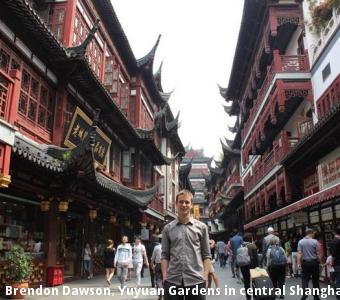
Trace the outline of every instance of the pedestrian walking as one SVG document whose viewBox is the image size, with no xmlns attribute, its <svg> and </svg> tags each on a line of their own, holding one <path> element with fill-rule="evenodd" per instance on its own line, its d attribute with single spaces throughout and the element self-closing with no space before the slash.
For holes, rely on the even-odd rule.
<svg viewBox="0 0 340 300">
<path fill-rule="evenodd" d="M 304 290 L 304 294 L 301 300 L 307 299 L 308 294 L 306 293 L 310 279 L 312 278 L 313 288 L 320 289 L 319 281 L 320 269 L 320 263 L 321 259 L 320 254 L 320 248 L 319 250 L 320 245 L 317 240 L 313 239 L 314 233 L 310 227 L 305 230 L 305 237 L 298 242 L 298 254 L 297 258 L 298 264 L 298 269 L 302 269 L 302 287 Z M 314 298 L 316 300 L 320 299 L 318 295 L 315 295 Z"/>
<path fill-rule="evenodd" d="M 286 254 L 287 260 L 287 276 L 289 279 L 292 275 L 293 274 L 292 269 L 292 253 L 291 242 L 292 238 L 289 236 L 284 244 L 284 249 Z"/>
<path fill-rule="evenodd" d="M 151 238 L 151 240 L 149 244 L 146 249 L 147 251 L 147 255 L 150 262 L 151 260 L 152 254 L 155 247 L 155 246 L 159 245 L 159 239 L 157 235 L 152 235 Z M 149 266 L 151 285 L 153 287 L 155 287 L 155 271 L 152 264 L 149 264 Z"/>
<path fill-rule="evenodd" d="M 293 277 L 298 277 L 299 273 L 299 271 L 297 267 L 297 251 L 298 243 L 299 239 L 297 237 L 293 237 L 291 240 L 292 258 L 292 271 Z"/>
<path fill-rule="evenodd" d="M 263 238 L 262 245 L 262 261 L 261 263 L 264 268 L 267 264 L 266 259 L 267 258 L 266 255 L 268 248 L 270 244 L 271 239 L 275 236 L 273 227 L 269 227 L 267 230 L 267 236 Z"/>
<path fill-rule="evenodd" d="M 132 249 L 132 259 L 133 265 L 137 279 L 137 287 L 139 287 L 141 283 L 141 272 L 143 264 L 143 262 L 145 262 L 145 266 L 149 267 L 149 263 L 147 258 L 145 246 L 141 243 L 141 239 L 137 236 L 135 239 L 135 244 Z"/>
<path fill-rule="evenodd" d="M 279 288 L 281 291 L 280 295 L 280 299 L 284 299 L 284 294 L 283 287 L 285 283 L 286 268 L 287 262 L 287 258 L 284 249 L 280 245 L 280 241 L 279 237 L 275 236 L 270 240 L 270 242 L 266 255 L 267 268 L 269 273 L 269 276 L 272 281 L 274 288 Z"/>
<path fill-rule="evenodd" d="M 335 229 L 335 235 L 333 240 L 331 241 L 330 246 L 330 253 L 332 256 L 332 265 L 334 269 L 335 284 L 335 288 L 340 291 L 340 225 L 338 225 Z M 337 300 L 340 300 L 340 296 L 338 294 L 337 296 Z"/>
<path fill-rule="evenodd" d="M 153 252 L 151 258 L 151 262 L 153 273 L 154 271 L 155 285 L 158 290 L 159 289 L 163 288 L 163 280 L 161 268 L 161 259 L 162 247 L 160 243 L 159 243 L 154 247 Z M 160 300 L 162 299 L 162 295 L 159 295 L 158 299 Z"/>
<path fill-rule="evenodd" d="M 213 281 L 217 289 L 219 286 L 219 280 L 215 271 L 214 265 L 215 263 L 215 250 L 216 248 L 215 241 L 212 239 L 209 240 L 209 245 L 212 257 L 211 266 L 208 277 L 208 288 L 210 288 L 212 284 Z"/>
<path fill-rule="evenodd" d="M 335 286 L 335 270 L 333 266 L 333 256 L 330 254 L 332 250 L 328 249 L 327 254 L 328 254 L 325 265 L 326 270 L 326 274 L 328 278 L 331 285 L 331 286 Z"/>
<path fill-rule="evenodd" d="M 216 244 L 216 249 L 217 255 L 220 265 L 221 268 L 224 268 L 226 265 L 227 254 L 226 251 L 226 246 L 224 242 L 225 241 L 219 240 Z"/>
<path fill-rule="evenodd" d="M 249 289 L 250 289 L 250 279 L 251 281 L 250 274 L 250 269 L 254 269 L 254 268 L 258 267 L 258 250 L 253 240 L 253 237 L 251 233 L 245 233 L 243 237 L 243 241 L 242 247 L 244 247 L 247 249 L 247 253 L 249 257 L 249 263 L 244 265 L 240 267 L 243 278 L 245 291 L 246 291 L 246 296 L 247 300 L 250 300 L 252 297 L 252 295 Z"/>
<path fill-rule="evenodd" d="M 237 255 L 237 251 L 239 247 L 243 244 L 243 239 L 241 233 L 236 229 L 234 229 L 234 231 L 235 235 L 230 239 L 230 243 L 232 252 L 232 263 L 234 271 L 233 277 L 234 279 L 236 275 L 237 281 L 239 283 L 241 283 L 240 270 L 238 265 L 237 264 L 237 259 L 236 261 Z"/>
<path fill-rule="evenodd" d="M 114 261 L 114 265 L 117 269 L 117 275 L 120 282 L 122 288 L 124 287 L 126 282 L 128 269 L 129 265 L 132 264 L 132 250 L 131 246 L 128 242 L 128 238 L 127 236 L 123 236 L 122 238 L 122 242 L 117 248 L 115 255 Z"/>
<path fill-rule="evenodd" d="M 114 244 L 112 239 L 108 239 L 106 244 L 107 244 L 106 248 L 104 250 L 104 266 L 106 274 L 106 281 L 108 285 L 111 285 L 111 280 L 114 274 L 114 267 L 115 251 Z"/>
<path fill-rule="evenodd" d="M 230 239 L 227 243 L 226 248 L 228 259 L 228 263 L 230 264 L 230 268 L 232 273 L 232 277 L 235 278 L 235 273 L 234 264 L 233 253 L 231 248 L 231 244 Z"/>
<path fill-rule="evenodd" d="M 92 253 L 91 248 L 89 243 L 86 243 L 84 248 L 83 251 L 83 262 L 84 270 L 86 274 L 88 280 L 92 278 L 93 277 L 92 270 Z"/>
<path fill-rule="evenodd" d="M 193 206 L 193 196 L 191 192 L 187 190 L 182 190 L 176 196 L 176 206 L 178 214 L 176 219 L 165 226 L 162 235 L 162 255 L 161 266 L 164 283 L 165 300 L 179 300 L 183 299 L 198 300 L 206 300 L 206 295 L 200 291 L 205 288 L 211 264 L 211 255 L 209 245 L 208 227 L 205 224 L 191 217 L 190 212 Z M 186 291 L 186 295 L 181 296 L 181 292 L 184 287 Z M 177 295 L 170 294 L 170 287 Z M 194 291 L 198 289 L 198 294 Z"/>
</svg>

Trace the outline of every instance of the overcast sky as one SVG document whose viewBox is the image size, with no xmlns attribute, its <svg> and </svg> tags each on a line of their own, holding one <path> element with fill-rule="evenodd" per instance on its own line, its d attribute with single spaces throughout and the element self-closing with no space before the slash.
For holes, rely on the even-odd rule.
<svg viewBox="0 0 340 300">
<path fill-rule="evenodd" d="M 226 136 L 231 139 L 233 135 L 228 130 L 228 125 L 234 125 L 236 118 L 229 118 L 221 105 L 226 103 L 219 93 L 217 83 L 225 87 L 228 83 L 237 41 L 243 6 L 243 0 L 115 0 L 111 0 L 116 13 L 127 36 L 136 58 L 140 58 L 150 51 L 157 39 L 158 33 L 162 35 L 154 63 L 154 72 L 158 69 L 159 65 L 163 60 L 162 79 L 162 85 L 165 92 L 175 89 L 170 99 L 170 106 L 175 116 L 180 109 L 181 127 L 178 132 L 185 147 L 188 143 L 195 148 L 203 148 L 207 156 L 217 155 L 221 153 L 220 138 Z"/>
</svg>

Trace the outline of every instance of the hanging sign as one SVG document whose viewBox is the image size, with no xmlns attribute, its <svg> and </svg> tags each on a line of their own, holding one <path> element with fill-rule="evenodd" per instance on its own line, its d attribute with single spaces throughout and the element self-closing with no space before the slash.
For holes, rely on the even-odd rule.
<svg viewBox="0 0 340 300">
<path fill-rule="evenodd" d="M 68 147 L 73 148 L 83 142 L 88 135 L 90 131 L 93 121 L 78 107 L 77 107 L 72 118 L 64 143 Z M 102 165 L 104 164 L 106 156 L 111 144 L 111 140 L 97 127 L 96 132 L 95 142 L 93 151 L 94 153 L 94 157 L 95 161 Z"/>
</svg>

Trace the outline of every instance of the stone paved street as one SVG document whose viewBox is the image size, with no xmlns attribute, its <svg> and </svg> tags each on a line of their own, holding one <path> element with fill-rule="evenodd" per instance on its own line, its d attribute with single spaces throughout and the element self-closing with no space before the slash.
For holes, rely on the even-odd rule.
<svg viewBox="0 0 340 300">
<path fill-rule="evenodd" d="M 130 294 L 125 293 L 121 295 L 118 285 L 117 277 L 113 279 L 112 284 L 109 290 L 106 290 L 107 286 L 104 282 L 104 276 L 97 276 L 90 280 L 80 280 L 67 283 L 63 286 L 56 287 L 59 295 L 51 296 L 27 296 L 26 300 L 33 300 L 37 299 L 41 300 L 45 299 L 52 300 L 61 299 L 65 300 L 72 299 L 72 300 L 79 299 L 111 299 L 116 300 L 133 299 L 133 298 L 146 300 L 157 299 L 157 297 L 152 295 L 141 295 L 136 298 L 136 293 Z M 207 299 L 210 300 L 214 299 L 217 300 L 227 298 L 237 300 L 245 299 L 245 296 L 240 295 L 240 289 L 244 286 L 237 283 L 236 279 L 231 277 L 230 268 L 222 269 L 216 266 L 216 271 L 219 277 L 221 286 L 221 295 L 217 296 L 208 296 Z M 89 295 L 85 296 L 80 295 L 76 296 L 68 295 L 63 295 L 63 289 L 67 291 L 73 289 L 80 291 L 82 287 L 84 289 L 89 288 L 93 288 L 104 293 L 105 291 L 109 291 L 111 295 Z M 291 286 L 301 284 L 299 279 L 287 279 L 286 288 L 287 293 L 285 299 L 288 300 L 294 300 L 302 298 L 296 295 L 289 295 L 289 290 Z M 142 287 L 144 292 L 150 293 L 152 289 L 149 289 L 150 283 L 150 278 L 147 272 L 146 275 L 142 280 Z M 228 288 L 236 290 L 236 296 L 226 296 L 224 290 L 226 284 Z M 133 288 L 135 283 L 134 279 L 128 282 L 127 288 Z M 326 297 L 330 300 L 335 300 L 335 297 Z M 327 287 L 326 285 L 322 285 L 323 289 Z M 311 295 L 308 299 L 313 299 Z"/>
</svg>

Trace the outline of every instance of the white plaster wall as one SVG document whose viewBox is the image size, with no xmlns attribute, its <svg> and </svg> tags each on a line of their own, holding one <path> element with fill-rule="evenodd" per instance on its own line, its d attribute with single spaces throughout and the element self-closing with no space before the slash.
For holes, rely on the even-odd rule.
<svg viewBox="0 0 340 300">
<path fill-rule="evenodd" d="M 293 34 L 286 50 L 285 55 L 295 55 L 297 54 L 298 44 L 298 39 L 302 31 L 300 27 L 297 27 L 297 28 Z"/>
<path fill-rule="evenodd" d="M 340 61 L 339 57 L 340 49 L 340 40 L 339 38 L 340 34 L 339 30 L 338 33 L 332 38 L 336 40 L 335 45 L 330 44 L 331 48 L 328 49 L 322 54 L 317 63 L 312 70 L 312 84 L 313 88 L 314 100 L 316 102 L 328 87 L 340 73 Z M 325 81 L 323 81 L 322 76 L 322 71 L 328 63 L 330 63 L 331 73 Z"/>
</svg>

